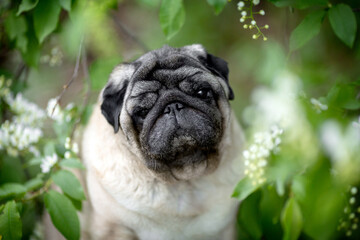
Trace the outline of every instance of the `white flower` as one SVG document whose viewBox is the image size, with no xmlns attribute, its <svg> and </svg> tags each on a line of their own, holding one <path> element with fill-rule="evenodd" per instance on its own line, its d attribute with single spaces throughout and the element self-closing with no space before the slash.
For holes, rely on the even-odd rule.
<svg viewBox="0 0 360 240">
<path fill-rule="evenodd" d="M 42 162 L 40 166 L 41 168 L 42 173 L 48 173 L 52 167 L 56 164 L 58 160 L 58 156 L 55 154 L 51 155 L 53 156 L 44 156 L 46 157 L 42 159 Z"/>
<path fill-rule="evenodd" d="M 55 98 L 53 98 L 49 100 L 47 106 L 47 116 L 56 121 L 61 121 L 63 118 L 63 114 L 58 103 L 58 100 Z"/>
<path fill-rule="evenodd" d="M 321 113 L 321 111 L 324 111 L 328 109 L 328 106 L 326 104 L 322 104 L 319 100 L 312 98 L 310 99 L 312 100 L 310 100 L 312 104 L 313 104 L 315 109 L 317 113 Z"/>
<path fill-rule="evenodd" d="M 271 152 L 275 151 L 277 146 L 281 143 L 280 136 L 284 131 L 276 126 L 273 126 L 271 131 L 267 132 L 258 132 L 254 134 L 254 142 L 247 150 L 243 151 L 245 169 L 244 172 L 252 181 L 253 185 L 263 184 L 267 180 L 264 176 L 264 168 L 268 165 L 267 159 L 270 155 L 270 151 Z"/>
<path fill-rule="evenodd" d="M 244 18 L 247 14 L 247 12 L 246 11 L 242 11 L 241 14 Z"/>
<path fill-rule="evenodd" d="M 325 152 L 329 157 L 332 162 L 334 168 L 339 174 L 343 178 L 347 180 L 359 180 L 360 170 L 359 168 L 353 167 L 360 165 L 360 158 L 358 157 L 360 154 L 360 139 L 357 132 L 353 130 L 353 126 L 349 124 L 344 131 L 342 126 L 337 121 L 333 120 L 328 120 L 322 125 L 320 133 L 320 138 Z"/>
<path fill-rule="evenodd" d="M 254 20 L 252 20 L 251 23 L 252 25 L 256 25 L 256 21 Z"/>
<path fill-rule="evenodd" d="M 35 147 L 34 146 L 30 146 L 29 148 L 29 152 L 31 152 L 35 157 L 39 157 L 40 155 L 40 154 L 39 150 Z"/>
<path fill-rule="evenodd" d="M 265 15 L 265 11 L 264 10 L 260 10 L 259 13 L 261 15 Z"/>
<path fill-rule="evenodd" d="M 260 2 L 260 0 L 253 0 L 253 4 L 256 5 L 258 5 Z"/>
<path fill-rule="evenodd" d="M 65 158 L 68 159 L 71 157 L 71 153 L 68 151 L 66 151 L 64 155 Z"/>
<path fill-rule="evenodd" d="M 68 136 L 65 140 L 65 144 L 64 145 L 66 149 L 70 149 L 71 147 L 71 140 Z"/>
<path fill-rule="evenodd" d="M 241 22 L 245 22 L 245 18 L 242 17 L 242 19 L 241 17 L 239 21 Z M 245 26 L 245 25 L 244 24 L 244 26 Z"/>
<path fill-rule="evenodd" d="M 43 134 L 40 128 L 35 128 L 21 123 L 15 122 L 11 122 L 7 120 L 1 125 L 0 130 L 0 145 L 1 149 L 6 149 L 12 153 L 14 153 L 15 149 L 22 151 L 27 149 L 31 152 L 35 152 L 31 148 L 33 144 L 38 142 L 40 138 Z"/>
<path fill-rule="evenodd" d="M 23 97 L 21 93 L 18 93 L 15 98 L 11 93 L 6 96 L 5 100 L 9 105 L 12 112 L 16 114 L 17 115 L 13 117 L 13 121 L 15 121 L 22 124 L 36 126 L 41 126 L 43 121 L 45 118 L 45 114 L 43 110 L 41 109 L 35 104 L 29 101 Z"/>
<path fill-rule="evenodd" d="M 350 194 L 356 195 L 358 190 L 357 189 L 356 187 L 352 187 L 350 191 L 352 193 Z"/>
<path fill-rule="evenodd" d="M 237 5 L 239 10 L 241 10 L 245 5 L 246 4 L 242 1 L 239 1 Z"/>
</svg>

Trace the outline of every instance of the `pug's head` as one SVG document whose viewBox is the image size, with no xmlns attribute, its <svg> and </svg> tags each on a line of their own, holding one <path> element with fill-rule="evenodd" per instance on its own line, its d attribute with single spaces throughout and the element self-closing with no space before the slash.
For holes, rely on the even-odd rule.
<svg viewBox="0 0 360 240">
<path fill-rule="evenodd" d="M 137 155 L 150 170 L 161 175 L 170 175 L 177 179 L 189 179 L 214 170 L 218 166 L 220 153 L 219 148 L 230 113 L 228 100 L 234 99 L 233 93 L 228 83 L 228 69 L 227 64 L 224 60 L 207 53 L 201 45 L 191 45 L 180 48 L 172 48 L 168 46 L 149 52 L 132 63 L 119 65 L 114 69 L 106 86 L 102 92 L 102 102 L 101 107 L 102 113 L 108 122 L 114 129 L 114 134 L 120 134 L 124 136 L 127 142 L 129 149 Z"/>
</svg>

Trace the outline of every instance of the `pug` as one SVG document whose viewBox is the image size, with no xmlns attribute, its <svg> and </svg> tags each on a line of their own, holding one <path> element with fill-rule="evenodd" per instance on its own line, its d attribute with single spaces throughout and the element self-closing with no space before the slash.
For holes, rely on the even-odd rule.
<svg viewBox="0 0 360 240">
<path fill-rule="evenodd" d="M 82 145 L 82 156 L 87 169 L 86 182 L 92 212 L 87 215 L 88 239 L 139 239 L 148 240 L 193 239 L 235 239 L 235 227 L 238 202 L 230 197 L 236 184 L 243 176 L 242 169 L 241 151 L 243 144 L 243 135 L 228 102 L 235 97 L 228 81 L 228 67 L 225 61 L 206 52 L 202 45 L 195 44 L 178 48 L 166 46 L 148 53 L 131 63 L 125 63 L 115 67 L 106 85 L 102 91 L 83 136 Z"/>
</svg>

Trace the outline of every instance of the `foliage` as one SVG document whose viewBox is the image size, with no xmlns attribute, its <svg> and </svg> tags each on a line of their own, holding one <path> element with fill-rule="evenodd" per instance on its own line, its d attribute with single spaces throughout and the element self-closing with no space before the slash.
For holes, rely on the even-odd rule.
<svg viewBox="0 0 360 240">
<path fill-rule="evenodd" d="M 266 1 L 252 0 L 236 1 L 218 0 L 195 1 L 185 0 L 139 0 L 135 1 L 97 0 L 6 0 L 0 2 L 0 178 L 0 239 L 42 239 L 40 221 L 44 211 L 48 212 L 55 227 L 68 239 L 79 239 L 81 231 L 77 212 L 81 211 L 86 192 L 74 173 L 85 169 L 79 158 L 78 137 L 91 112 L 91 96 L 103 87 L 113 67 L 127 57 L 123 54 L 127 49 L 126 41 L 117 37 L 120 32 L 130 38 L 142 49 L 158 47 L 164 43 L 179 45 L 200 40 L 217 54 L 229 56 L 230 67 L 233 78 L 252 79 L 238 82 L 231 79 L 238 101 L 234 107 L 244 126 L 248 141 L 243 152 L 245 178 L 239 180 L 232 196 L 242 202 L 237 216 L 239 239 L 333 239 L 345 237 L 358 239 L 360 235 L 360 155 L 359 36 L 358 26 L 360 4 L 354 0 L 270 0 Z M 120 20 L 120 9 L 125 17 L 127 11 L 141 22 L 136 29 L 142 29 L 142 38 L 147 38 L 147 44 L 142 43 Z M 46 110 L 27 99 L 34 84 L 40 89 L 34 95 L 48 104 Z M 156 13 L 156 27 L 153 20 L 142 20 L 137 14 L 141 11 Z M 41 99 L 42 91 L 46 92 L 49 82 L 60 91 Z M 69 103 L 67 93 L 72 87 L 81 89 Z M 245 33 L 253 30 L 252 39 L 262 38 L 268 42 L 254 42 Z M 72 72 L 67 75 L 65 85 L 56 81 L 63 77 L 62 72 Z M 48 70 L 46 77 L 34 83 L 28 80 L 38 78 Z M 53 184 L 59 187 L 57 191 L 50 189 Z M 282 31 L 285 23 L 289 31 Z M 162 29 L 164 36 L 157 34 Z M 136 51 L 133 58 L 141 53 Z M 81 77 L 82 83 L 75 82 Z"/>
</svg>

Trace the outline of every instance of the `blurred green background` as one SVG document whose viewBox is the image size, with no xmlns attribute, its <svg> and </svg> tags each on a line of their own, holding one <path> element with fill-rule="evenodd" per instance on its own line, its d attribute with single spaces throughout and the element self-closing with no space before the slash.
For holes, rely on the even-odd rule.
<svg viewBox="0 0 360 240">
<path fill-rule="evenodd" d="M 265 10 L 265 16 L 255 15 L 258 26 L 270 25 L 269 29 L 262 29 L 268 40 L 252 39 L 253 30 L 245 29 L 240 21 L 241 13 L 237 8 L 238 1 L 229 1 L 217 16 L 207 0 L 184 0 L 185 20 L 183 27 L 168 41 L 159 22 L 160 0 L 132 0 L 75 1 L 71 3 L 71 11 L 61 10 L 55 30 L 46 39 L 41 47 L 36 43 L 27 45 L 34 53 L 29 55 L 15 49 L 17 44 L 6 36 L 6 27 L 1 25 L 1 34 L 0 74 L 16 79 L 24 96 L 45 109 L 49 99 L 59 95 L 63 88 L 72 77 L 81 42 L 83 46 L 82 63 L 77 76 L 60 101 L 63 107 L 71 101 L 81 105 L 86 95 L 90 94 L 89 106 L 95 102 L 113 67 L 122 62 L 131 62 L 149 50 L 159 48 L 166 44 L 175 47 L 196 43 L 202 44 L 209 52 L 226 60 L 230 70 L 230 82 L 235 94 L 235 99 L 231 104 L 238 119 L 243 127 L 249 142 L 245 149 L 254 141 L 254 132 L 267 131 L 274 120 L 285 130 L 279 152 L 271 154 L 266 171 L 267 183 L 260 186 L 250 188 L 249 194 L 243 197 L 238 217 L 240 239 L 340 239 L 344 238 L 359 239 L 360 198 L 358 190 L 354 195 L 352 189 L 359 189 L 360 183 L 360 31 L 356 31 L 354 46 L 350 48 L 335 35 L 328 17 L 322 22 L 319 34 L 297 50 L 289 52 L 290 35 L 309 13 L 321 10 L 328 11 L 339 3 L 347 4 L 353 10 L 358 26 L 360 22 L 360 4 L 359 0 L 337 1 L 308 1 L 276 0 L 262 1 L 254 7 L 254 11 Z M 21 1 L 3 0 L 0 5 L 2 22 L 9 18 L 9 11 L 19 5 Z M 33 34 L 34 30 L 29 26 L 27 34 Z M 52 135 L 50 123 L 47 127 L 48 134 Z M 31 12 L 25 19 L 32 22 Z M 306 7 L 296 7 L 306 1 Z M 349 202 L 352 197 L 356 199 L 354 204 Z M 25 71 L 20 71 L 24 63 L 25 58 Z"/>
</svg>

